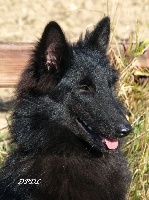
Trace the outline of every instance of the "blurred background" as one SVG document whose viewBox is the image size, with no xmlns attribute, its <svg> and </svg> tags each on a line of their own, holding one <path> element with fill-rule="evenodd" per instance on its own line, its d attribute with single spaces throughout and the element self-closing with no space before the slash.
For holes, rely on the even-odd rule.
<svg viewBox="0 0 149 200">
<path fill-rule="evenodd" d="M 149 199 L 149 117 L 149 66 L 145 60 L 144 53 L 149 44 L 149 0 L 98 0 L 49 0 L 0 0 L 0 41 L 15 42 L 36 42 L 40 36 L 45 26 L 49 21 L 53 20 L 59 23 L 66 35 L 69 41 L 74 42 L 79 38 L 80 33 L 84 33 L 86 29 L 92 29 L 95 24 L 104 16 L 109 15 L 111 19 L 111 42 L 116 44 L 120 42 L 129 43 L 135 43 L 137 47 L 133 48 L 129 47 L 129 51 L 126 57 L 118 56 L 113 52 L 112 56 L 112 61 L 117 69 L 121 71 L 120 84 L 120 90 L 119 94 L 128 110 L 128 117 L 133 127 L 133 132 L 124 145 L 123 149 L 128 159 L 133 178 L 130 190 L 128 196 L 128 200 L 145 200 Z M 11 138 L 7 127 L 10 122 L 9 115 L 12 109 L 14 92 L 15 88 L 0 88 L 0 164 L 2 163 L 10 150 L 11 150 L 10 145 Z"/>
<path fill-rule="evenodd" d="M 66 1 L 58 0 L 31 0 L 0 0 L 0 40 L 9 41 L 19 41 L 32 42 L 37 40 L 41 33 L 44 27 L 49 21 L 54 20 L 58 22 L 62 26 L 68 37 L 72 41 L 76 40 L 81 32 L 84 32 L 85 29 L 96 24 L 103 16 L 108 15 L 111 17 L 112 25 L 115 35 L 118 40 L 130 40 L 135 41 L 136 37 L 136 31 L 139 33 L 140 41 L 142 41 L 148 37 L 149 33 L 149 0 L 116 0 L 112 1 L 108 0 L 64 0 Z"/>
</svg>

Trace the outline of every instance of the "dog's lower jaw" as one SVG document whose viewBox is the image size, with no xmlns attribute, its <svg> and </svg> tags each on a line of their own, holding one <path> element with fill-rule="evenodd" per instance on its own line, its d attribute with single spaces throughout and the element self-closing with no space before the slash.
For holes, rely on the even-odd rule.
<svg viewBox="0 0 149 200">
<path fill-rule="evenodd" d="M 76 120 L 78 125 L 82 128 L 82 136 L 84 131 L 85 132 L 87 139 L 86 137 L 86 142 L 88 142 L 90 144 L 91 148 L 96 148 L 101 151 L 103 151 L 114 150 L 118 148 L 119 143 L 118 139 L 112 139 L 105 137 L 102 136 L 98 133 L 93 130 L 85 121 L 80 118 L 77 118 Z"/>
</svg>

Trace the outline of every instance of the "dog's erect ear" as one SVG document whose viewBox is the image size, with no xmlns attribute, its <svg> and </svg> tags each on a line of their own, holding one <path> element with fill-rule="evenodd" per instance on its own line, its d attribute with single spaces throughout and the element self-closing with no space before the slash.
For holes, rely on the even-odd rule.
<svg viewBox="0 0 149 200">
<path fill-rule="evenodd" d="M 40 46 L 36 48 L 41 51 L 37 51 L 40 52 L 41 52 L 41 56 L 43 59 L 44 63 L 41 63 L 45 65 L 45 66 L 49 71 L 53 68 L 57 69 L 55 70 L 60 70 L 61 65 L 65 56 L 68 52 L 67 51 L 68 48 L 66 40 L 64 35 L 60 27 L 55 21 L 51 22 L 46 26 L 41 38 L 41 39 L 38 45 Z"/>
<path fill-rule="evenodd" d="M 94 50 L 98 50 L 100 52 L 105 54 L 109 43 L 110 31 L 110 18 L 108 17 L 103 18 L 100 22 L 99 22 L 95 28 L 91 33 L 87 33 L 85 37 L 85 45 L 90 48 Z"/>
<path fill-rule="evenodd" d="M 69 54 L 69 46 L 61 29 L 59 25 L 55 22 L 50 22 L 45 28 L 45 29 L 39 41 L 36 46 L 32 56 L 28 67 L 25 71 L 23 75 L 18 88 L 23 92 L 31 90 L 29 89 L 34 89 L 41 92 L 47 92 L 51 89 L 55 87 L 62 77 L 66 71 L 69 65 L 69 61 L 71 60 Z"/>
</svg>

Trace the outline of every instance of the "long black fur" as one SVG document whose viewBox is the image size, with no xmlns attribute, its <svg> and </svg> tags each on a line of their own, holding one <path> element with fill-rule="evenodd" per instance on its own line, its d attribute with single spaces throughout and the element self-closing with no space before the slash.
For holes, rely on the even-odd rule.
<svg viewBox="0 0 149 200">
<path fill-rule="evenodd" d="M 131 127 L 125 116 L 116 96 L 114 86 L 118 78 L 117 73 L 110 65 L 106 54 L 109 41 L 110 31 L 110 19 L 106 17 L 100 21 L 92 32 L 87 32 L 84 39 L 80 38 L 76 44 L 69 44 L 66 40 L 64 35 L 59 25 L 55 22 L 50 22 L 46 27 L 40 40 L 37 44 L 27 67 L 22 76 L 17 88 L 17 93 L 15 107 L 12 116 L 12 121 L 11 132 L 17 147 L 8 158 L 2 170 L 0 178 L 0 199 L 3 200 L 125 200 L 130 178 L 126 162 L 122 155 L 119 147 L 112 149 L 108 148 L 104 141 L 106 137 L 111 141 L 121 141 L 121 138 L 130 132 Z M 85 129 L 84 122 L 93 129 L 90 131 Z M 35 182 L 31 181 L 36 178 Z"/>
</svg>

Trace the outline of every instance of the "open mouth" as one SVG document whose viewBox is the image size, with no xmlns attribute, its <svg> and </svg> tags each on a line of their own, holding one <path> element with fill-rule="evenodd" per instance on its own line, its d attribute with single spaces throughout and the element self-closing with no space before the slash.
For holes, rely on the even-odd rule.
<svg viewBox="0 0 149 200">
<path fill-rule="evenodd" d="M 117 148 L 119 143 L 117 139 L 112 139 L 105 137 L 101 136 L 100 133 L 98 133 L 91 128 L 91 126 L 90 126 L 83 120 L 79 118 L 77 118 L 77 121 L 82 128 L 89 134 L 90 134 L 93 139 L 99 146 L 103 146 L 111 150 L 113 150 Z"/>
</svg>

